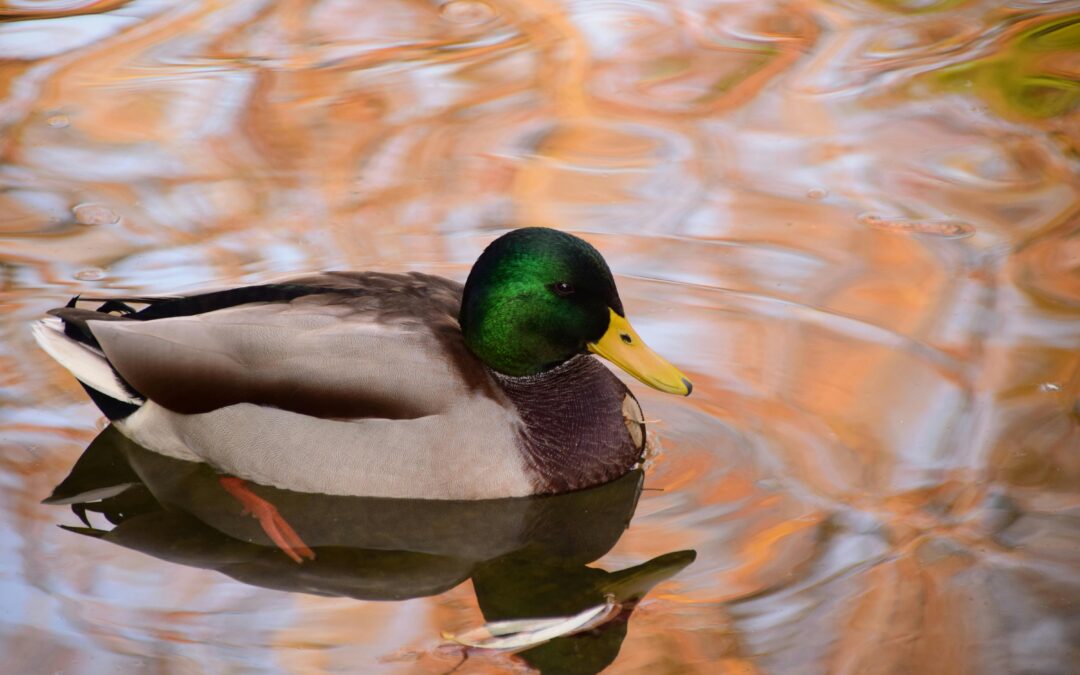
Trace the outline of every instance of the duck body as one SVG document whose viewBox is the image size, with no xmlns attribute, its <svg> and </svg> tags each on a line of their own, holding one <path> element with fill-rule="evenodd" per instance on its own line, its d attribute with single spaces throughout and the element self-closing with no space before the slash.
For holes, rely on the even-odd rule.
<svg viewBox="0 0 1080 675">
<path fill-rule="evenodd" d="M 47 352 L 72 371 L 121 432 L 147 449 L 178 459 L 206 462 L 222 472 L 278 488 L 337 495 L 442 499 L 484 499 L 575 490 L 615 479 L 637 464 L 645 447 L 641 408 L 625 385 L 593 357 L 582 353 L 539 373 L 512 377 L 488 368 L 466 345 L 458 322 L 463 286 L 453 281 L 420 273 L 330 272 L 268 285 L 245 287 L 185 297 L 112 301 L 90 311 L 71 303 L 35 327 L 36 336 Z"/>
<path fill-rule="evenodd" d="M 422 273 L 328 272 L 275 283 L 179 297 L 112 299 L 88 310 L 75 299 L 34 326 L 35 336 L 43 349 L 75 375 L 92 399 L 124 434 L 147 449 L 178 459 L 204 462 L 225 474 L 279 488 L 334 495 L 442 499 L 486 499 L 568 491 L 608 482 L 630 470 L 642 457 L 645 435 L 642 412 L 631 392 L 591 354 L 602 356 L 648 385 L 665 392 L 689 395 L 693 385 L 673 366 L 649 349 L 629 324 L 610 271 L 599 252 L 581 238 L 545 227 L 511 230 L 488 245 L 474 265 L 465 284 Z"/>
</svg>

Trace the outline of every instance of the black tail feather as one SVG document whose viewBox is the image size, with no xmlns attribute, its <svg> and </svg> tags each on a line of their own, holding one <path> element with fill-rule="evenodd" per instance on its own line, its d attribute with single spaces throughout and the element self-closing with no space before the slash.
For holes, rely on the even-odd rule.
<svg viewBox="0 0 1080 675">
<path fill-rule="evenodd" d="M 84 383 L 80 382 L 86 392 L 93 402 L 109 420 L 113 422 L 124 419 L 139 409 L 140 406 L 113 398 L 89 386 Z M 130 389 L 129 385 L 121 379 L 125 386 Z"/>
<path fill-rule="evenodd" d="M 83 309 L 69 306 L 65 307 L 51 310 L 48 313 L 61 319 L 63 323 L 65 335 L 78 342 L 100 349 L 100 345 L 87 324 L 89 320 L 100 321 L 119 321 L 130 320 L 126 317 L 93 310 Z"/>
<path fill-rule="evenodd" d="M 101 350 L 101 346 L 88 325 L 88 321 L 130 321 L 129 316 L 136 311 L 122 301 L 109 300 L 95 310 L 78 308 L 76 303 L 87 300 L 76 295 L 62 308 L 50 310 L 49 314 L 57 317 L 62 321 L 65 335 L 75 341 Z M 139 409 L 139 405 L 116 399 L 80 382 L 95 405 L 112 421 L 123 419 Z M 114 369 L 118 381 L 133 397 L 144 398 Z M 121 312 L 119 316 L 111 312 Z"/>
<path fill-rule="evenodd" d="M 136 310 L 126 303 L 120 300 L 114 300 L 110 299 L 103 303 L 96 311 L 103 313 L 108 313 L 119 312 L 123 316 L 129 316 L 135 314 Z"/>
</svg>

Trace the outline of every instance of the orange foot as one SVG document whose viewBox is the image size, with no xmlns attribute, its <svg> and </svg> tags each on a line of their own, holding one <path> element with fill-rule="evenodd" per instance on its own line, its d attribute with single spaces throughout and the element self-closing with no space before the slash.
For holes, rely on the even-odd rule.
<svg viewBox="0 0 1080 675">
<path fill-rule="evenodd" d="M 267 535 L 282 551 L 297 563 L 303 563 L 302 558 L 315 560 L 315 553 L 308 547 L 279 513 L 274 505 L 258 496 L 246 487 L 244 480 L 229 476 L 222 476 L 218 478 L 222 487 L 242 505 L 244 514 L 249 514 L 256 518 Z"/>
</svg>

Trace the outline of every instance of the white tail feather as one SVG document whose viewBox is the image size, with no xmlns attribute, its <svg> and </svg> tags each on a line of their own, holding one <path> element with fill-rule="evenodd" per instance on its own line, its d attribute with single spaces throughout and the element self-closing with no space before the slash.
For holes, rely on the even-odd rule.
<svg viewBox="0 0 1080 675">
<path fill-rule="evenodd" d="M 44 351 L 86 385 L 112 398 L 139 406 L 143 401 L 132 396 L 121 382 L 103 354 L 99 350 L 69 338 L 64 332 L 62 321 L 57 318 L 48 318 L 35 323 L 32 328 L 35 339 Z"/>
</svg>

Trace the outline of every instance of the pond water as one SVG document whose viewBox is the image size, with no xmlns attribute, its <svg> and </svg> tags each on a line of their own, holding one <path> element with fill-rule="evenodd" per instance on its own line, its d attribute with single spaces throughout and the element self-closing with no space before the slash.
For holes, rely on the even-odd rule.
<svg viewBox="0 0 1080 675">
<path fill-rule="evenodd" d="M 0 645 L 3 672 L 449 672 L 567 669 L 660 673 L 1067 673 L 1080 661 L 1080 16 L 1074 1 L 872 0 L 730 2 L 398 0 L 325 2 L 56 0 L 0 3 Z M 539 577 L 541 615 L 577 612 L 563 602 L 584 588 L 643 578 L 644 598 L 597 630 L 551 643 L 545 657 L 449 648 L 444 638 L 511 614 L 490 589 L 532 578 L 525 567 L 494 568 L 482 552 L 427 548 L 431 586 L 379 601 L 356 569 L 402 570 L 406 563 L 347 557 L 324 578 L 274 572 L 224 574 L 214 547 L 195 554 L 173 547 L 191 518 L 160 526 L 156 545 L 79 536 L 80 518 L 66 506 L 41 504 L 106 425 L 75 381 L 33 344 L 29 324 L 73 295 L 172 294 L 323 269 L 421 270 L 462 280 L 487 241 L 518 225 L 549 225 L 585 236 L 606 255 L 638 332 L 695 381 L 693 397 L 678 400 L 634 384 L 653 435 L 641 491 L 611 495 L 616 537 L 595 510 L 581 510 L 602 541 L 568 568 Z M 467 543 L 471 532 L 447 527 L 445 542 Z M 85 513 L 97 531 L 113 528 L 105 514 Z M 119 509 L 167 514 L 146 500 Z M 249 555 L 235 539 L 220 555 Z"/>
</svg>

